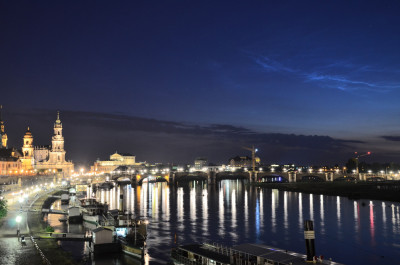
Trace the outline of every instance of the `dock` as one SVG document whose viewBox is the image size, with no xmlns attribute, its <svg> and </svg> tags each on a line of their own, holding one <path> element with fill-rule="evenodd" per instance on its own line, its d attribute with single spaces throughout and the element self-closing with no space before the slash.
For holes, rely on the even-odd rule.
<svg viewBox="0 0 400 265">
<path fill-rule="evenodd" d="M 88 236 L 84 234 L 70 233 L 49 232 L 48 232 L 43 233 L 37 234 L 32 237 L 35 239 L 54 239 L 60 241 L 86 241 L 91 242 L 92 240 L 92 236 Z"/>
<path fill-rule="evenodd" d="M 57 214 L 68 215 L 68 213 L 67 212 L 63 210 L 47 209 L 43 208 L 42 211 L 42 213 L 48 213 Z"/>
</svg>

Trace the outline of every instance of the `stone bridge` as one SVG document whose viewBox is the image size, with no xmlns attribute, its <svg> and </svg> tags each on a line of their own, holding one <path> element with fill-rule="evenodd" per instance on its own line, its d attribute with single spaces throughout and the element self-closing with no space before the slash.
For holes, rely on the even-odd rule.
<svg viewBox="0 0 400 265">
<path fill-rule="evenodd" d="M 340 177 L 349 176 L 355 177 L 359 180 L 366 180 L 367 177 L 371 177 L 372 175 L 361 173 L 357 178 L 355 174 L 344 174 L 341 172 L 332 171 L 320 172 L 298 172 L 294 171 L 284 172 L 272 172 L 258 171 L 254 174 L 250 171 L 237 172 L 225 171 L 217 171 L 209 170 L 207 171 L 181 172 L 173 172 L 153 174 L 129 174 L 123 172 L 119 174 L 112 174 L 112 180 L 119 182 L 128 182 L 134 185 L 140 185 L 144 182 L 142 181 L 155 182 L 180 183 L 189 181 L 200 180 L 206 181 L 211 184 L 226 179 L 247 179 L 251 182 L 255 181 L 260 182 L 267 181 L 272 178 L 281 177 L 285 179 L 289 182 L 296 182 L 301 181 L 303 177 L 318 177 L 325 181 L 332 181 Z"/>
</svg>

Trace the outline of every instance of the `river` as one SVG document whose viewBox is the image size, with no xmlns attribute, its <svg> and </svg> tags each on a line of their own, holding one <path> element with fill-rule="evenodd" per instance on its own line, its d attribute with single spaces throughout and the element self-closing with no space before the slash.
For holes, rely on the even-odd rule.
<svg viewBox="0 0 400 265">
<path fill-rule="evenodd" d="M 344 197 L 317 195 L 258 188 L 246 185 L 245 180 L 225 180 L 216 185 L 209 185 L 200 181 L 189 182 L 186 186 L 170 187 L 165 183 L 146 183 L 137 187 L 126 185 L 108 190 L 100 190 L 93 194 L 100 201 L 110 203 L 110 209 L 118 209 L 120 194 L 124 195 L 123 206 L 125 210 L 149 219 L 148 232 L 148 253 L 147 264 L 165 264 L 169 257 L 170 249 L 176 244 L 184 244 L 196 242 L 213 242 L 228 245 L 247 243 L 258 243 L 298 252 L 305 253 L 303 226 L 304 220 L 313 220 L 316 236 L 315 242 L 317 255 L 323 255 L 325 259 L 331 258 L 335 261 L 346 264 L 400 264 L 400 203 L 364 200 L 350 200 Z M 117 257 L 112 259 L 87 262 L 94 264 L 134 264 L 135 260 L 125 257 Z M 60 224 L 54 215 L 49 215 L 49 223 L 60 231 L 75 229 L 82 232 L 86 228 L 78 225 L 77 227 Z M 86 252 L 83 246 L 64 243 L 63 247 L 72 248 L 77 258 Z M 93 193 L 88 188 L 88 194 Z"/>
</svg>

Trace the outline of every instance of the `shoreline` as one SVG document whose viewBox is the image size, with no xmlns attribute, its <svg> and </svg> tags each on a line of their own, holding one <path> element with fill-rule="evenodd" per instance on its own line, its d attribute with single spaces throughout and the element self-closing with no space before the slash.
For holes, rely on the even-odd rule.
<svg viewBox="0 0 400 265">
<path fill-rule="evenodd" d="M 249 184 L 256 187 L 272 189 L 276 189 L 284 191 L 299 192 L 310 194 L 347 197 L 348 199 L 355 200 L 361 199 L 372 200 L 377 200 L 395 202 L 400 202 L 400 183 L 388 183 L 384 182 L 380 183 L 369 183 L 365 182 L 351 183 L 319 182 L 311 182 L 281 183 L 264 183 L 259 182 Z"/>
</svg>

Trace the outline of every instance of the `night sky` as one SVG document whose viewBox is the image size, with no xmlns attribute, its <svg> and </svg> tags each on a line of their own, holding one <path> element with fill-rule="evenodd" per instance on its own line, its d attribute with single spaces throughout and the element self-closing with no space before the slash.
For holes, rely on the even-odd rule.
<svg viewBox="0 0 400 265">
<path fill-rule="evenodd" d="M 20 147 L 27 125 L 31 127 L 35 145 L 50 144 L 53 123 L 58 109 L 63 123 L 67 158 L 77 163 L 91 163 L 98 158 L 104 159 L 116 151 L 134 153 L 139 161 L 192 163 L 196 157 L 206 157 L 213 163 L 226 163 L 231 156 L 251 154 L 243 146 L 256 145 L 261 150 L 258 154 L 264 163 L 344 164 L 353 152 L 374 152 L 366 161 L 400 162 L 400 1 L 109 1 L 2 1 L 0 5 L 0 104 L 4 106 L 3 114 L 10 145 Z"/>
</svg>

